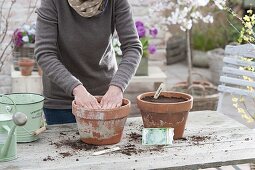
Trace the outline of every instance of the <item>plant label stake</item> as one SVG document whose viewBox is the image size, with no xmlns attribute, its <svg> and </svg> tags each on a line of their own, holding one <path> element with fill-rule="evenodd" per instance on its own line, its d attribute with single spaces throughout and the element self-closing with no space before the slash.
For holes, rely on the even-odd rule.
<svg viewBox="0 0 255 170">
<path fill-rule="evenodd" d="M 164 83 L 161 83 L 156 92 L 154 96 L 154 99 L 157 99 L 164 88 L 165 87 Z"/>
<path fill-rule="evenodd" d="M 120 147 L 116 147 L 108 149 L 107 149 L 96 152 L 95 152 L 91 155 L 95 156 L 102 155 L 103 154 L 112 152 L 117 151 L 121 149 Z"/>
</svg>

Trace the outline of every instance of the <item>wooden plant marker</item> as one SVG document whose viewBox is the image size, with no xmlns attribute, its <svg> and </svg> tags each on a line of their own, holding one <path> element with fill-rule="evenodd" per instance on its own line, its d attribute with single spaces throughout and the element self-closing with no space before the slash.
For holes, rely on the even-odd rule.
<svg viewBox="0 0 255 170">
<path fill-rule="evenodd" d="M 157 99 L 160 95 L 160 94 L 163 90 L 165 86 L 164 83 L 161 83 L 156 92 L 154 96 L 154 99 Z"/>
</svg>

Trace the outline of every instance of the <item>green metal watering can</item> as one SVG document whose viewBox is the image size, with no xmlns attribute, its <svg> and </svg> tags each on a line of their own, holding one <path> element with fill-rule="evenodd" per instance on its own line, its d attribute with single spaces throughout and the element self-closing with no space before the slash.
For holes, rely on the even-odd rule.
<svg viewBox="0 0 255 170">
<path fill-rule="evenodd" d="M 15 132 L 16 126 L 21 126 L 25 125 L 27 121 L 27 117 L 24 113 L 18 112 L 12 115 L 8 114 L 0 114 L 0 162 L 5 161 L 9 161 L 17 158 L 17 150 L 16 152 L 17 145 L 16 140 L 16 136 Z"/>
<path fill-rule="evenodd" d="M 36 140 L 39 138 L 39 134 L 46 130 L 46 128 L 42 117 L 43 115 L 43 105 L 44 97 L 38 94 L 30 93 L 10 93 L 12 94 L 8 94 L 0 95 L 0 113 L 12 114 L 16 112 L 21 112 L 26 114 L 28 120 L 25 126 L 21 127 L 17 127 L 16 132 L 17 140 L 18 144 L 20 142 L 31 142 Z"/>
</svg>

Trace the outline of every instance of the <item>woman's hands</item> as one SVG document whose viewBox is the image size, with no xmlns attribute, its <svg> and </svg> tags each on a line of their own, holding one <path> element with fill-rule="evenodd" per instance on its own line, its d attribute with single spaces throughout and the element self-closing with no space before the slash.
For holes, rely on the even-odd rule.
<svg viewBox="0 0 255 170">
<path fill-rule="evenodd" d="M 79 85 L 73 89 L 73 93 L 75 102 L 77 105 L 82 106 L 87 109 L 112 109 L 118 107 L 119 107 L 122 105 L 123 93 L 119 87 L 115 86 L 110 86 L 108 90 L 104 96 L 103 97 L 100 103 L 97 102 L 96 98 L 89 93 L 85 88 L 83 85 Z"/>
<path fill-rule="evenodd" d="M 100 105 L 97 101 L 95 97 L 90 94 L 85 88 L 83 85 L 79 85 L 73 89 L 74 100 L 75 100 L 76 105 L 82 106 L 87 109 L 100 109 L 101 107 Z"/>
<path fill-rule="evenodd" d="M 104 96 L 103 97 L 100 103 L 102 109 L 112 109 L 118 107 L 120 107 L 122 105 L 123 93 L 121 89 L 119 87 L 115 86 L 110 86 L 108 90 Z"/>
</svg>

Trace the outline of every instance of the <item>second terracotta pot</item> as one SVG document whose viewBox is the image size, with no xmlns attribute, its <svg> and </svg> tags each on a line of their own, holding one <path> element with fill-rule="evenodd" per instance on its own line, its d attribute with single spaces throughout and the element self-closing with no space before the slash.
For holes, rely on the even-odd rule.
<svg viewBox="0 0 255 170">
<path fill-rule="evenodd" d="M 155 93 L 153 92 L 144 93 L 138 96 L 137 99 L 137 104 L 139 109 L 140 109 L 143 121 L 144 127 L 147 128 L 174 128 L 174 139 L 178 139 L 183 137 L 183 135 L 188 114 L 193 104 L 193 97 L 190 95 L 183 93 L 176 92 L 172 92 L 168 91 L 169 92 L 163 92 L 159 95 L 161 96 L 168 97 L 182 98 L 186 99 L 185 101 L 176 103 L 160 103 L 144 101 L 143 99 L 147 96 L 149 97 L 153 97 Z"/>
<path fill-rule="evenodd" d="M 25 58 L 21 58 L 18 62 L 19 68 L 20 66 L 21 75 L 26 76 L 30 76 L 32 73 L 34 67 L 35 61 L 32 59 L 24 57 Z"/>
<path fill-rule="evenodd" d="M 80 138 L 84 143 L 96 145 L 104 145 L 115 144 L 119 142 L 120 142 L 127 117 L 130 111 L 130 106 L 131 104 L 129 100 L 125 99 L 123 99 L 123 103 L 121 107 L 113 109 L 105 110 L 87 110 L 77 105 L 73 102 L 72 105 L 72 111 L 76 118 L 78 128 L 80 136 Z M 97 100 L 100 101 L 102 97 L 97 97 Z"/>
</svg>

